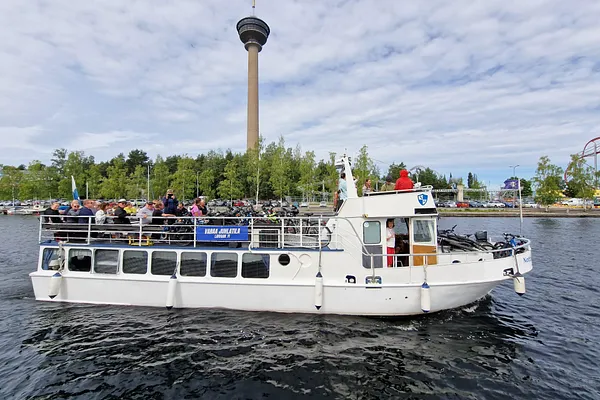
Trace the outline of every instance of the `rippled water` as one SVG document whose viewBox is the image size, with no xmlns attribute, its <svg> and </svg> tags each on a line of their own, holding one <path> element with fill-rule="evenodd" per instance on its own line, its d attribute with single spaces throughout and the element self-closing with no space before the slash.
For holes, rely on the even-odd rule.
<svg viewBox="0 0 600 400">
<path fill-rule="evenodd" d="M 527 275 L 528 293 L 520 299 L 507 282 L 486 299 L 464 309 L 401 320 L 205 310 L 167 310 L 136 307 L 70 305 L 35 302 L 27 273 L 35 269 L 37 257 L 37 220 L 31 217 L 5 216 L 0 217 L 0 300 L 0 398 L 62 399 L 127 398 L 151 399 L 176 398 L 299 398 L 304 396 L 338 398 L 488 398 L 543 399 L 600 398 L 600 314 L 597 307 L 600 282 L 596 238 L 600 236 L 600 221 L 589 219 L 525 219 L 524 233 L 534 241 L 534 271 Z M 446 218 L 441 220 L 442 228 L 458 224 L 457 232 L 470 232 L 483 228 L 496 232 L 519 231 L 516 219 Z"/>
</svg>

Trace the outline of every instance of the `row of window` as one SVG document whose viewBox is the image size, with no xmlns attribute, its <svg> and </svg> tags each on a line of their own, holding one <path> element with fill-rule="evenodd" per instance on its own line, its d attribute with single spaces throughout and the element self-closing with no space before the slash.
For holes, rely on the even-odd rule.
<svg viewBox="0 0 600 400">
<path fill-rule="evenodd" d="M 111 249 L 72 249 L 68 252 L 67 267 L 70 271 L 91 272 L 102 274 L 116 274 L 119 270 L 119 257 L 122 257 L 122 274 L 146 274 L 149 267 L 151 275 L 172 275 L 177 269 L 178 253 L 171 251 L 152 251 L 149 261 L 149 253 L 145 251 L 126 250 L 121 253 L 117 250 Z M 238 253 L 214 252 L 210 256 L 204 252 L 181 252 L 180 257 L 179 275 L 184 276 L 205 277 L 209 268 L 211 277 L 234 278 L 238 276 Z M 246 278 L 268 278 L 270 271 L 270 258 L 269 254 L 246 253 L 241 256 L 241 277 Z M 45 248 L 43 254 L 42 269 L 51 269 L 56 263 L 58 255 L 58 250 L 54 248 Z M 282 253 L 279 260 L 280 264 L 285 265 L 285 257 L 290 257 Z M 282 260 L 281 256 L 285 256 Z"/>
</svg>

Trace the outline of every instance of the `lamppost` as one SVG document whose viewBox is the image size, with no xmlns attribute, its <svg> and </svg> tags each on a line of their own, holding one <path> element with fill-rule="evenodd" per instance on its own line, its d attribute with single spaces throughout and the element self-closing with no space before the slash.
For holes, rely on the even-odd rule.
<svg viewBox="0 0 600 400">
<path fill-rule="evenodd" d="M 199 187 L 198 183 L 199 183 L 198 175 L 200 171 L 196 171 L 196 198 L 200 197 L 199 196 Z"/>
<path fill-rule="evenodd" d="M 520 187 L 520 183 L 518 179 L 516 175 L 516 168 L 520 166 L 519 164 L 512 166 L 510 166 L 508 167 L 513 169 L 513 173 L 512 178 L 513 178 L 517 179 L 517 184 L 519 189 Z M 515 197 L 516 197 L 514 193 L 513 194 L 513 210 L 515 207 Z"/>
</svg>

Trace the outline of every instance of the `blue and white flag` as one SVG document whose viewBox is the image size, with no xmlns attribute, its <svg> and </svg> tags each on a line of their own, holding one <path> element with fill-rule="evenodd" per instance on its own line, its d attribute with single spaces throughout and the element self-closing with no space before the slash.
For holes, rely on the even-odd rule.
<svg viewBox="0 0 600 400">
<path fill-rule="evenodd" d="M 518 190 L 519 188 L 519 183 L 518 179 L 508 179 L 504 181 L 504 185 L 503 189 L 510 190 Z"/>
<path fill-rule="evenodd" d="M 80 199 L 76 185 L 74 177 L 72 175 L 72 187 L 73 199 L 79 201 Z"/>
</svg>

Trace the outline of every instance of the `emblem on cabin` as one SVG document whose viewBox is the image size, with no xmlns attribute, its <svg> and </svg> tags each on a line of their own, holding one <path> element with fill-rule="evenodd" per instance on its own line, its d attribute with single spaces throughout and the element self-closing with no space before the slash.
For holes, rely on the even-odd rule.
<svg viewBox="0 0 600 400">
<path fill-rule="evenodd" d="M 428 195 L 426 194 L 419 194 L 417 197 L 420 204 L 424 206 L 426 204 L 428 199 Z"/>
</svg>

